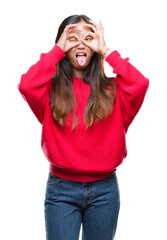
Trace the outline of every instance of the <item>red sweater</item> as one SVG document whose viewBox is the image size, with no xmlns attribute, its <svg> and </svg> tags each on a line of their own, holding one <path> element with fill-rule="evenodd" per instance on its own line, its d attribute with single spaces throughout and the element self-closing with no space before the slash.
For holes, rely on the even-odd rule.
<svg viewBox="0 0 167 240">
<path fill-rule="evenodd" d="M 99 180 L 108 176 L 116 171 L 116 169 L 127 155 L 125 135 L 131 123 L 141 106 L 149 84 L 149 80 L 145 77 L 132 65 L 128 62 L 129 58 L 122 59 L 117 50 L 113 51 L 105 60 L 110 64 L 113 69 L 113 73 L 117 73 L 115 80 L 118 84 L 117 92 L 113 112 L 105 119 L 98 122 L 94 121 L 93 126 L 86 130 L 83 119 L 85 109 L 90 92 L 90 86 L 84 82 L 82 78 L 73 78 L 73 86 L 79 109 L 78 124 L 77 129 L 71 130 L 73 118 L 69 113 L 68 118 L 68 122 L 67 126 L 62 127 L 53 119 L 49 102 L 49 97 L 51 86 L 51 79 L 56 70 L 56 63 L 66 56 L 62 49 L 56 45 L 47 53 L 41 54 L 40 59 L 37 63 L 30 67 L 27 73 L 23 74 L 20 82 L 17 86 L 23 98 L 29 105 L 34 114 L 42 125 L 41 146 L 44 153 L 50 164 L 50 171 L 54 174 L 62 178 L 73 181 L 86 182 Z"/>
</svg>

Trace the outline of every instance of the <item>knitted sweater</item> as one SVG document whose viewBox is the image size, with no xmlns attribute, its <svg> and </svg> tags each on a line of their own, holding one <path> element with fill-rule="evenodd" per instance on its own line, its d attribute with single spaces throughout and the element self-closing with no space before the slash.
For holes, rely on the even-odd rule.
<svg viewBox="0 0 167 240">
<path fill-rule="evenodd" d="M 90 91 L 90 85 L 84 82 L 82 78 L 73 78 L 73 88 L 77 100 L 79 112 L 78 116 L 77 128 L 71 131 L 71 128 L 73 119 L 70 113 L 67 118 L 67 126 L 60 126 L 56 120 L 54 120 L 51 112 L 50 101 L 51 80 L 56 70 L 56 63 L 66 56 L 63 50 L 56 45 L 47 53 L 41 54 L 40 59 L 36 64 L 32 65 L 26 73 L 21 76 L 21 80 L 17 87 L 24 99 L 28 104 L 38 120 L 42 124 L 41 147 L 47 159 L 50 163 L 50 171 L 54 174 L 62 178 L 73 181 L 85 182 L 89 182 L 102 179 L 114 173 L 123 160 L 127 155 L 126 140 L 125 136 L 129 126 L 138 112 L 142 104 L 149 85 L 149 80 L 145 77 L 129 62 L 129 58 L 123 59 L 117 50 L 109 54 L 105 60 L 113 69 L 113 73 L 117 74 L 114 79 L 117 84 L 116 98 L 114 104 L 113 112 L 104 119 L 93 123 L 92 127 L 86 128 L 83 117 Z"/>
</svg>

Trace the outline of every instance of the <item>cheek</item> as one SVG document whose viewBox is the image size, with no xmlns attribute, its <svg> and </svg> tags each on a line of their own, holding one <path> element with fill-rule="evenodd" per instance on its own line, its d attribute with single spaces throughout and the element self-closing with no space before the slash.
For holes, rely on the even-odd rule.
<svg viewBox="0 0 167 240">
<path fill-rule="evenodd" d="M 89 59 L 91 59 L 94 53 L 93 51 L 89 51 L 88 56 Z"/>
<path fill-rule="evenodd" d="M 73 60 L 74 58 L 74 54 L 71 50 L 67 52 L 66 55 L 69 60 Z"/>
</svg>

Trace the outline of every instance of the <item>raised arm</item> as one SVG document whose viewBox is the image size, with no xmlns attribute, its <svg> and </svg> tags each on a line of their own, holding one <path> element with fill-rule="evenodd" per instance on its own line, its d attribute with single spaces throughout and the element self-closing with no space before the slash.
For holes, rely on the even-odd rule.
<svg viewBox="0 0 167 240">
<path fill-rule="evenodd" d="M 47 53 L 42 53 L 40 56 L 40 60 L 35 64 L 31 66 L 27 72 L 21 76 L 21 80 L 17 87 L 25 101 L 27 102 L 40 123 L 42 123 L 43 119 L 44 101 L 45 94 L 48 86 L 48 82 L 50 81 L 54 74 L 56 70 L 56 63 L 64 57 L 65 55 L 64 51 L 59 47 L 56 44 L 52 49 L 52 50 Z"/>
<path fill-rule="evenodd" d="M 129 62 L 129 58 L 127 58 L 123 59 L 116 49 L 115 51 L 109 54 L 105 60 L 113 67 L 113 73 L 116 73 L 117 75 L 115 79 L 118 84 L 118 96 L 120 99 L 125 130 L 126 133 L 129 126 L 138 112 L 142 104 L 149 85 L 149 79 L 144 76 L 130 63 Z"/>
<path fill-rule="evenodd" d="M 56 63 L 66 56 L 66 52 L 72 48 L 80 44 L 78 40 L 74 42 L 69 41 L 69 38 L 75 36 L 76 38 L 75 34 L 70 33 L 71 29 L 76 27 L 78 25 L 76 24 L 71 24 L 66 26 L 57 43 L 52 49 L 52 50 L 47 53 L 45 53 L 41 54 L 40 59 L 37 63 L 30 67 L 30 68 L 26 73 L 21 76 L 21 80 L 17 87 L 22 95 L 22 96 L 27 102 L 35 115 L 41 124 L 43 122 L 44 110 L 44 105 L 46 92 L 48 88 L 48 84 L 53 76 L 56 70 Z"/>
</svg>

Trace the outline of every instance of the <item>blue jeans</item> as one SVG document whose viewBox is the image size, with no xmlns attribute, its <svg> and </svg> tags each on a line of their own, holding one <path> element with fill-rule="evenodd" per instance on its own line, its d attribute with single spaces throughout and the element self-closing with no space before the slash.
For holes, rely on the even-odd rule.
<svg viewBox="0 0 167 240">
<path fill-rule="evenodd" d="M 117 178 L 115 173 L 104 179 L 91 182 L 77 182 L 64 179 L 54 175 L 50 171 L 49 173 L 46 190 L 45 203 L 45 213 L 46 235 L 46 240 L 78 240 L 80 231 L 81 224 L 82 222 L 82 240 L 113 240 L 116 231 L 118 215 L 119 214 L 120 202 L 119 188 Z"/>
</svg>

